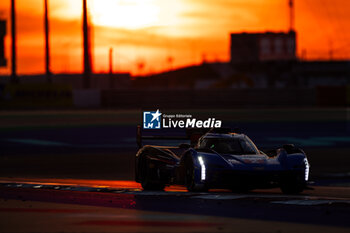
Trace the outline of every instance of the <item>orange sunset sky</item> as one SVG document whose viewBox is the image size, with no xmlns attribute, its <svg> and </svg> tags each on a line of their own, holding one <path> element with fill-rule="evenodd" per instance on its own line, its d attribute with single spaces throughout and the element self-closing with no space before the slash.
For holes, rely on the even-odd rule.
<svg viewBox="0 0 350 233">
<path fill-rule="evenodd" d="M 108 72 L 108 51 L 111 46 L 114 50 L 113 55 L 114 59 L 113 68 L 115 72 L 130 72 L 135 75 L 159 72 L 172 68 L 201 63 L 204 56 L 209 61 L 229 61 L 229 32 L 240 32 L 287 31 L 289 27 L 288 0 L 88 0 L 90 20 L 93 25 L 92 33 L 93 49 L 93 72 Z M 298 55 L 310 60 L 317 59 L 329 59 L 331 49 L 333 59 L 350 59 L 350 0 L 295 0 L 295 7 Z M 72 72 L 82 72 L 82 32 L 81 28 L 82 8 L 82 0 L 49 0 L 51 59 L 51 68 L 53 73 Z M 43 0 L 16 0 L 17 11 L 18 53 L 18 74 L 33 74 L 44 73 L 44 49 Z M 0 74 L 10 74 L 10 22 L 5 40 L 5 54 L 9 64 L 7 68 L 0 68 Z M 0 18 L 10 20 L 10 0 L 1 0 L 0 7 Z M 144 68 L 137 67 L 139 63 L 144 63 Z M 171 63 L 169 57 L 173 58 Z"/>
</svg>

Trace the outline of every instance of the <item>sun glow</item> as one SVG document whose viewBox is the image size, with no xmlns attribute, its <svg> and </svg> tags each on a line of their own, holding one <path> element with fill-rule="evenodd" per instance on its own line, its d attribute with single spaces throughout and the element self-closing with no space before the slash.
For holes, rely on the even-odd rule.
<svg viewBox="0 0 350 233">
<path fill-rule="evenodd" d="M 129 72 L 142 75 L 194 64 L 199 64 L 205 56 L 207 61 L 229 61 L 229 32 L 247 32 L 284 31 L 288 30 L 288 1 L 281 0 L 262 1 L 258 0 L 118 0 L 87 0 L 91 30 L 94 72 L 109 72 L 109 48 L 114 48 L 114 71 Z M 320 5 L 317 0 L 309 1 L 296 1 L 295 8 L 296 20 L 295 25 L 298 35 L 298 55 L 307 60 L 322 59 L 329 59 L 331 54 L 333 59 L 350 59 L 350 33 L 346 29 L 350 22 L 350 1 L 342 0 L 324 0 Z M 49 10 L 52 72 L 57 73 L 82 72 L 82 0 L 49 0 Z M 18 74 L 25 74 L 43 73 L 45 60 L 44 54 L 43 13 L 43 0 L 17 0 L 16 4 L 17 26 Z M 11 34 L 9 30 L 5 37 L 5 56 L 8 61 L 8 67 L 0 67 L 0 74 L 7 75 L 11 73 Z M 0 18 L 8 20 L 6 25 L 10 25 L 10 1 L 3 0 L 0 4 Z"/>
<path fill-rule="evenodd" d="M 89 3 L 89 8 L 92 18 L 92 22 L 96 25 L 109 27 L 113 27 L 129 29 L 138 29 L 152 26 L 156 26 L 160 24 L 159 14 L 160 12 L 159 6 L 157 5 L 155 0 L 118 0 L 120 1 L 112 0 L 91 0 Z"/>
</svg>

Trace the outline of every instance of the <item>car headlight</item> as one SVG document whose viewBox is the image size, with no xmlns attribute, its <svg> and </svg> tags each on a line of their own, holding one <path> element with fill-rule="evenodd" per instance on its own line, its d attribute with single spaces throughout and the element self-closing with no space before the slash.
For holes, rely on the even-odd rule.
<svg viewBox="0 0 350 233">
<path fill-rule="evenodd" d="M 308 158 L 304 158 L 305 170 L 305 181 L 308 181 L 309 177 L 309 173 L 310 165 L 307 159 Z"/>
<path fill-rule="evenodd" d="M 200 155 L 198 158 L 199 163 L 201 167 L 201 180 L 205 180 L 206 178 L 206 168 L 202 157 Z"/>
</svg>

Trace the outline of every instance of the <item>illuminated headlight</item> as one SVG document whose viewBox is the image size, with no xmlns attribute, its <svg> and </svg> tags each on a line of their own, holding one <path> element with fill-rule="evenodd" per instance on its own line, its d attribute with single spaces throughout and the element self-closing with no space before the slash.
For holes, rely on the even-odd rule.
<svg viewBox="0 0 350 233">
<path fill-rule="evenodd" d="M 200 155 L 198 158 L 199 163 L 201 167 L 201 180 L 205 180 L 206 178 L 206 168 L 202 157 Z"/>
<path fill-rule="evenodd" d="M 310 164 L 308 162 L 307 158 L 304 158 L 305 168 L 305 181 L 308 181 L 309 177 L 309 172 Z"/>
</svg>

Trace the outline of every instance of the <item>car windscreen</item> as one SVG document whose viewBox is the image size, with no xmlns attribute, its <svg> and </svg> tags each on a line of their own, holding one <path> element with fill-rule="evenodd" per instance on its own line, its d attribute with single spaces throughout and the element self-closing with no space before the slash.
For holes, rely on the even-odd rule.
<svg viewBox="0 0 350 233">
<path fill-rule="evenodd" d="M 237 138 L 231 137 L 233 138 L 203 138 L 200 142 L 197 148 L 198 149 L 206 149 L 213 150 L 219 153 L 228 154 L 234 154 L 238 155 L 247 154 L 259 154 L 257 149 L 256 147 L 250 139 L 246 138 Z"/>
</svg>

